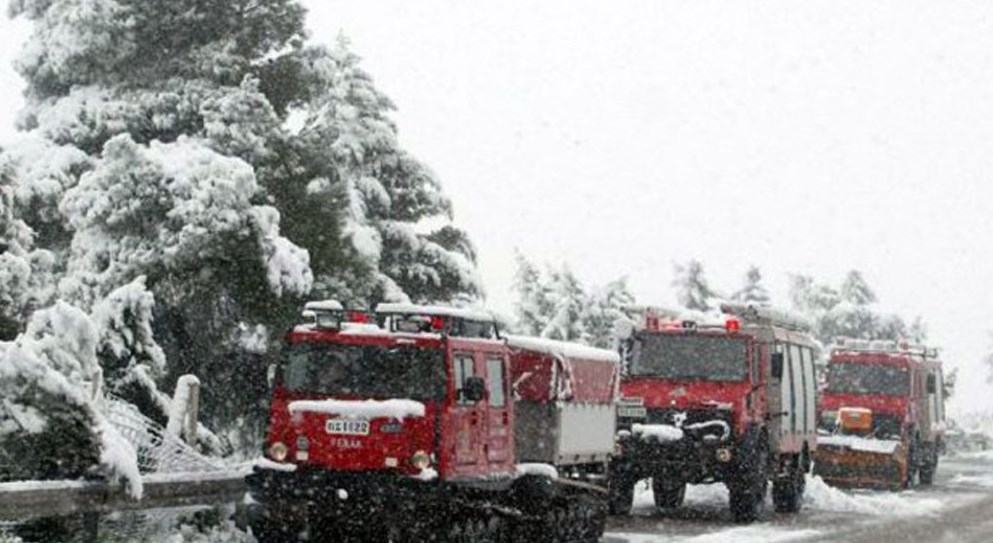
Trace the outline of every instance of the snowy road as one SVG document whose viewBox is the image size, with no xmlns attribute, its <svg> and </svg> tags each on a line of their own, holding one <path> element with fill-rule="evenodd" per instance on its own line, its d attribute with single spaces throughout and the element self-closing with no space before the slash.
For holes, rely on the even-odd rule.
<svg viewBox="0 0 993 543">
<path fill-rule="evenodd" d="M 890 541 L 911 542 L 990 542 L 993 534 L 993 453 L 942 458 L 935 485 L 928 489 L 897 493 L 863 491 L 845 492 L 828 487 L 818 480 L 809 480 L 804 511 L 798 515 L 781 515 L 771 512 L 771 505 L 761 522 L 748 526 L 734 525 L 727 508 L 727 494 L 722 485 L 690 487 L 685 507 L 670 513 L 656 513 L 649 490 L 643 487 L 637 496 L 633 517 L 611 519 L 603 543 L 668 543 L 672 542 L 713 543 L 721 542 L 766 543 L 825 541 L 878 543 Z"/>
</svg>

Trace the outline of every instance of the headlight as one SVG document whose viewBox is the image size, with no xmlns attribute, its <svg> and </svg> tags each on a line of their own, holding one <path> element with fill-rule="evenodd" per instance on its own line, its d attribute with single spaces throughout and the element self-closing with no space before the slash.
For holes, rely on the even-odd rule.
<svg viewBox="0 0 993 543">
<path fill-rule="evenodd" d="M 269 451 L 269 455 L 271 459 L 278 462 L 282 462 L 286 460 L 288 453 L 288 447 L 284 443 L 280 442 L 276 442 L 270 446 Z"/>
<path fill-rule="evenodd" d="M 417 469 L 422 470 L 427 469 L 430 465 L 430 457 L 424 450 L 419 450 L 412 455 L 410 459 L 411 465 Z"/>
</svg>

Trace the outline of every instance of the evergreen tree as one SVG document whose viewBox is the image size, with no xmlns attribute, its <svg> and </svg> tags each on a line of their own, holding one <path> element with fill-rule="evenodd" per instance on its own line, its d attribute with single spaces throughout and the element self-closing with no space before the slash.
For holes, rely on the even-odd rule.
<svg viewBox="0 0 993 543">
<path fill-rule="evenodd" d="M 602 348 L 613 348 L 618 334 L 618 322 L 629 320 L 623 309 L 634 304 L 635 300 L 628 287 L 626 277 L 611 282 L 601 288 L 594 288 L 588 296 L 582 319 L 585 333 L 584 342 L 591 345 Z"/>
<path fill-rule="evenodd" d="M 676 292 L 678 302 L 688 309 L 704 312 L 712 310 L 711 300 L 716 296 L 715 292 L 711 289 L 704 275 L 703 265 L 698 261 L 692 258 L 686 265 L 675 264 L 675 278 L 673 282 Z"/>
<path fill-rule="evenodd" d="M 732 296 L 733 301 L 749 304 L 767 304 L 770 299 L 768 292 L 761 282 L 762 277 L 759 268 L 752 265 L 746 273 L 744 286 Z"/>
<path fill-rule="evenodd" d="M 543 285 L 540 271 L 520 253 L 516 251 L 515 256 L 517 268 L 513 285 L 513 289 L 517 295 L 515 306 L 516 329 L 519 333 L 530 336 L 539 336 L 547 324 L 552 307 L 546 287 Z"/>
<path fill-rule="evenodd" d="M 0 279 L 0 329 L 7 338 L 23 328 L 31 312 L 60 298 L 71 301 L 98 323 L 107 388 L 128 397 L 153 418 L 162 416 L 154 381 L 168 389 L 180 373 L 198 373 L 204 384 L 203 412 L 208 421 L 224 425 L 256 407 L 262 396 L 233 393 L 265 387 L 260 354 L 296 318 L 303 295 L 341 298 L 349 304 L 367 304 L 382 300 L 446 301 L 482 295 L 474 270 L 475 252 L 466 233 L 447 223 L 428 229 L 424 221 L 451 218 L 451 206 L 434 174 L 398 145 L 391 104 L 377 89 L 343 42 L 331 49 L 305 45 L 304 11 L 297 0 L 249 0 L 148 2 L 144 0 L 16 0 L 10 13 L 33 21 L 33 33 L 16 66 L 27 83 L 22 139 L 0 153 Z M 252 371 L 231 369 L 251 362 Z M 306 121 L 296 129 L 291 116 Z"/>
<path fill-rule="evenodd" d="M 603 348 L 612 348 L 617 321 L 627 318 L 622 309 L 634 304 L 634 298 L 628 288 L 626 279 L 619 279 L 587 291 L 566 265 L 557 270 L 548 266 L 544 274 L 521 254 L 516 253 L 517 269 L 513 288 L 517 294 L 515 306 L 517 332 L 525 335 L 569 341 L 575 341 Z"/>
<path fill-rule="evenodd" d="M 583 316 L 586 304 L 586 296 L 582 287 L 578 280 L 567 266 L 563 266 L 560 270 L 548 269 L 548 289 L 549 295 L 553 301 L 551 315 L 540 335 L 547 338 L 568 341 L 578 341 L 587 336 L 583 320 Z"/>
</svg>

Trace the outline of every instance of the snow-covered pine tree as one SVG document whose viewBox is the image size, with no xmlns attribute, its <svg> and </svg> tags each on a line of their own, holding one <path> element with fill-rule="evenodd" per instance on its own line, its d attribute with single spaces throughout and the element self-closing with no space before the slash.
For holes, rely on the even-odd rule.
<svg viewBox="0 0 993 543">
<path fill-rule="evenodd" d="M 578 280 L 567 266 L 563 265 L 561 269 L 548 268 L 547 272 L 548 280 L 548 294 L 551 301 L 551 312 L 547 323 L 541 333 L 541 337 L 566 341 L 579 341 L 586 337 L 583 316 L 587 298 L 582 286 Z"/>
<path fill-rule="evenodd" d="M 373 300 L 435 302 L 482 295 L 481 287 L 474 270 L 476 253 L 465 232 L 447 223 L 433 228 L 424 228 L 425 221 L 451 220 L 451 202 L 444 196 L 435 174 L 399 145 L 395 123 L 388 116 L 395 106 L 374 85 L 372 79 L 360 66 L 360 58 L 350 50 L 347 40 L 339 35 L 336 46 L 327 52 L 325 62 L 315 64 L 315 76 L 327 90 L 310 105 L 308 118 L 300 134 L 303 140 L 328 147 L 334 167 L 332 176 L 342 184 L 350 202 L 345 227 L 364 263 L 374 271 L 378 284 L 367 296 Z M 320 194 L 322 187 L 313 187 Z"/>
<path fill-rule="evenodd" d="M 710 302 L 715 296 L 715 292 L 710 287 L 705 277 L 702 264 L 693 258 L 684 265 L 674 264 L 675 277 L 672 284 L 675 289 L 678 302 L 688 309 L 704 312 L 710 311 L 713 307 Z"/>
<path fill-rule="evenodd" d="M 771 300 L 767 290 L 761 283 L 762 278 L 761 273 L 758 267 L 754 265 L 750 267 L 745 276 L 745 282 L 742 288 L 733 295 L 732 299 L 737 302 L 752 304 L 766 304 Z"/>
<path fill-rule="evenodd" d="M 167 360 L 166 380 L 191 371 L 204 379 L 204 415 L 223 423 L 250 408 L 254 395 L 230 393 L 265 386 L 260 352 L 297 314 L 300 298 L 316 280 L 315 296 L 335 296 L 357 304 L 386 299 L 446 300 L 478 294 L 472 246 L 464 232 L 448 225 L 429 230 L 421 222 L 450 214 L 450 205 L 432 174 L 396 144 L 396 129 L 386 115 L 392 107 L 378 92 L 347 48 L 306 47 L 303 10 L 297 0 L 246 0 L 149 2 L 142 0 L 18 0 L 10 4 L 11 15 L 32 19 L 34 32 L 17 65 L 27 82 L 27 104 L 20 124 L 26 136 L 3 151 L 0 161 L 21 241 L 0 269 L 21 278 L 28 262 L 33 282 L 0 311 L 23 324 L 31 309 L 52 303 L 58 293 L 90 312 L 117 289 L 143 276 L 155 309 L 121 316 L 134 331 L 150 324 Z M 113 353 L 117 361 L 142 359 L 151 347 L 138 353 Z M 247 360 L 259 371 L 232 371 L 231 366 Z M 290 117 L 306 119 L 301 129 Z"/>
<path fill-rule="evenodd" d="M 519 252 L 515 252 L 515 258 L 517 265 L 513 286 L 517 296 L 515 304 L 516 331 L 522 334 L 530 336 L 539 336 L 547 325 L 551 314 L 552 306 L 547 288 L 544 284 L 540 271 Z"/>
<path fill-rule="evenodd" d="M 588 295 L 582 316 L 583 326 L 585 333 L 584 342 L 590 345 L 603 348 L 613 348 L 617 333 L 618 322 L 629 320 L 623 309 L 634 304 L 635 299 L 628 287 L 626 277 L 611 282 L 602 287 L 594 287 Z"/>
</svg>

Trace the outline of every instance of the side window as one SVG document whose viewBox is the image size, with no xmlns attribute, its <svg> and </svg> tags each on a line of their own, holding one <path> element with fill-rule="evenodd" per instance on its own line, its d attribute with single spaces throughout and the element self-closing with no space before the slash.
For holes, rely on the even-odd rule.
<svg viewBox="0 0 993 543">
<path fill-rule="evenodd" d="M 803 379 L 801 349 L 798 345 L 789 344 L 789 369 L 792 399 L 791 397 L 791 413 L 792 429 L 794 432 L 803 431 L 803 427 L 806 416 L 807 407 L 803 400 Z"/>
<path fill-rule="evenodd" d="M 456 354 L 454 358 L 454 381 L 456 388 L 456 401 L 458 404 L 469 405 L 473 404 L 465 399 L 463 393 L 464 384 L 467 378 L 474 376 L 473 363 L 473 359 L 471 355 L 467 354 Z"/>
<path fill-rule="evenodd" d="M 803 390 L 806 415 L 804 422 L 804 432 L 813 432 L 816 427 L 816 389 L 815 382 L 813 352 L 811 348 L 807 347 L 802 347 L 802 354 Z"/>
<path fill-rule="evenodd" d="M 503 407 L 506 405 L 505 384 L 505 366 L 502 358 L 494 357 L 488 357 L 486 362 L 488 375 L 489 397 L 489 405 L 495 407 Z"/>
<path fill-rule="evenodd" d="M 752 347 L 752 363 L 751 367 L 752 377 L 752 384 L 755 385 L 762 381 L 761 374 L 761 346 L 756 342 Z"/>
</svg>

